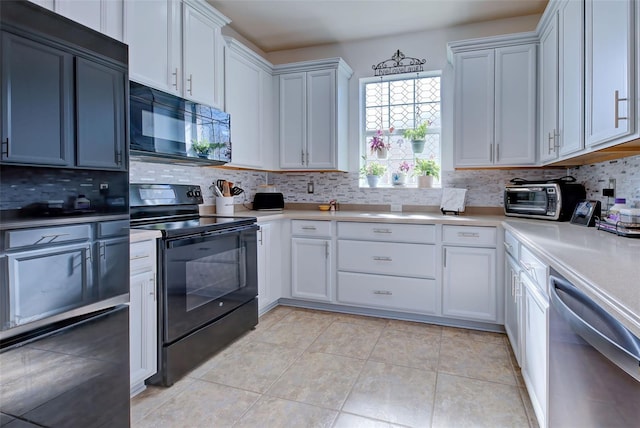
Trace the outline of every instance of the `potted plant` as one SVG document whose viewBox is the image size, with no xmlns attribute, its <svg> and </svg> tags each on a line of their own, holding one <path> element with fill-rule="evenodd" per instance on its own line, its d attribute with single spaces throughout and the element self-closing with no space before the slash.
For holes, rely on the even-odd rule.
<svg viewBox="0 0 640 428">
<path fill-rule="evenodd" d="M 439 178 L 440 167 L 433 158 L 430 159 L 416 159 L 414 170 L 414 175 L 418 177 L 418 187 L 420 188 L 433 187 L 433 178 Z"/>
<path fill-rule="evenodd" d="M 212 149 L 212 145 L 206 140 L 202 141 L 192 140 L 191 148 L 192 148 L 198 157 L 203 158 L 208 158 L 208 156 Z"/>
<path fill-rule="evenodd" d="M 390 143 L 385 143 L 382 129 L 381 131 L 379 128 L 376 133 L 372 138 L 370 142 L 370 146 L 371 154 L 375 153 L 379 159 L 386 159 L 388 154 L 388 150 L 390 147 Z"/>
<path fill-rule="evenodd" d="M 363 155 L 363 159 L 365 159 L 365 164 L 361 167 L 360 172 L 361 175 L 367 178 L 367 180 L 369 187 L 373 188 L 377 187 L 379 179 L 386 172 L 386 167 L 379 163 L 374 161 L 367 164 L 366 159 Z"/>
<path fill-rule="evenodd" d="M 395 185 L 404 185 L 406 182 L 406 176 L 409 171 L 411 167 L 411 165 L 405 161 L 404 161 L 399 165 L 398 172 L 394 172 L 392 176 L 392 184 Z"/>
<path fill-rule="evenodd" d="M 422 153 L 424 149 L 426 135 L 429 122 L 425 121 L 420 124 L 414 129 L 407 129 L 403 132 L 403 136 L 408 139 L 412 141 L 412 149 L 414 153 Z"/>
</svg>

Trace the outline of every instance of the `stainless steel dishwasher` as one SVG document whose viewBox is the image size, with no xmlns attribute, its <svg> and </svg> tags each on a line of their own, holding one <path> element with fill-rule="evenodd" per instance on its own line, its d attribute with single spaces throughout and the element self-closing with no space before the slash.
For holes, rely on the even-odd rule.
<svg viewBox="0 0 640 428">
<path fill-rule="evenodd" d="M 637 427 L 640 422 L 640 340 L 583 292 L 552 271 L 549 286 L 550 305 L 549 374 L 549 426 L 553 428 L 560 427 Z"/>
</svg>

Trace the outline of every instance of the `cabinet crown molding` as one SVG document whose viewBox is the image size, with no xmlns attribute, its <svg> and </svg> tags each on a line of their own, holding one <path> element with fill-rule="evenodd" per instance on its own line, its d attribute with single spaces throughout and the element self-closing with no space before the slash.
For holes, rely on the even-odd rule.
<svg viewBox="0 0 640 428">
<path fill-rule="evenodd" d="M 352 75 L 353 71 L 349 65 L 340 57 L 335 57 L 326 59 L 298 62 L 285 64 L 275 65 L 273 71 L 274 75 L 290 73 L 311 71 L 318 70 L 325 70 L 329 68 L 333 68 L 345 74 L 349 79 Z"/>
<path fill-rule="evenodd" d="M 527 32 L 510 34 L 480 38 L 463 40 L 450 42 L 447 45 L 447 54 L 449 63 L 453 65 L 453 55 L 462 52 L 486 49 L 490 49 L 529 44 L 535 44 L 539 43 L 539 36 L 537 32 Z"/>
<path fill-rule="evenodd" d="M 241 56 L 245 59 L 254 63 L 258 65 L 271 75 L 275 66 L 259 54 L 252 50 L 248 47 L 232 37 L 228 36 L 224 36 L 224 40 L 226 44 L 226 48 Z"/>
<path fill-rule="evenodd" d="M 227 17 L 221 13 L 207 2 L 203 0 L 182 0 L 183 3 L 188 5 L 193 8 L 206 15 L 212 22 L 220 27 L 222 27 L 232 22 L 230 18 Z"/>
</svg>

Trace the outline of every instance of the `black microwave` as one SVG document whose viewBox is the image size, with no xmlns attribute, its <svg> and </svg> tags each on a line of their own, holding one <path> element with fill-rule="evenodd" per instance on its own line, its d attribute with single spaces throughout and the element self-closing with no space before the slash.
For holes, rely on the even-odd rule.
<svg viewBox="0 0 640 428">
<path fill-rule="evenodd" d="M 231 161 L 230 115 L 216 108 L 190 101 L 131 81 L 130 86 L 130 151 L 132 156 L 144 156 L 159 159 L 167 159 L 214 165 L 224 164 Z"/>
<path fill-rule="evenodd" d="M 510 185 L 505 187 L 504 194 L 504 211 L 506 216 L 546 219 L 547 220 L 565 221 L 570 219 L 577 203 L 586 198 L 586 191 L 582 184 L 574 183 L 557 182 L 553 183 L 533 183 Z"/>
</svg>

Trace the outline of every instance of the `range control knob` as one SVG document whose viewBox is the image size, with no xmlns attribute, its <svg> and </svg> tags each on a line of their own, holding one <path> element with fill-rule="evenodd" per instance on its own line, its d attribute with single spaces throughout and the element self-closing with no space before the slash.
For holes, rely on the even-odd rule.
<svg viewBox="0 0 640 428">
<path fill-rule="evenodd" d="M 197 196 L 198 198 L 202 196 L 201 191 L 199 190 L 195 190 L 194 194 L 196 198 Z"/>
<path fill-rule="evenodd" d="M 192 198 L 190 197 L 194 197 L 194 192 L 193 190 L 189 190 L 186 192 L 186 196 Z"/>
</svg>

